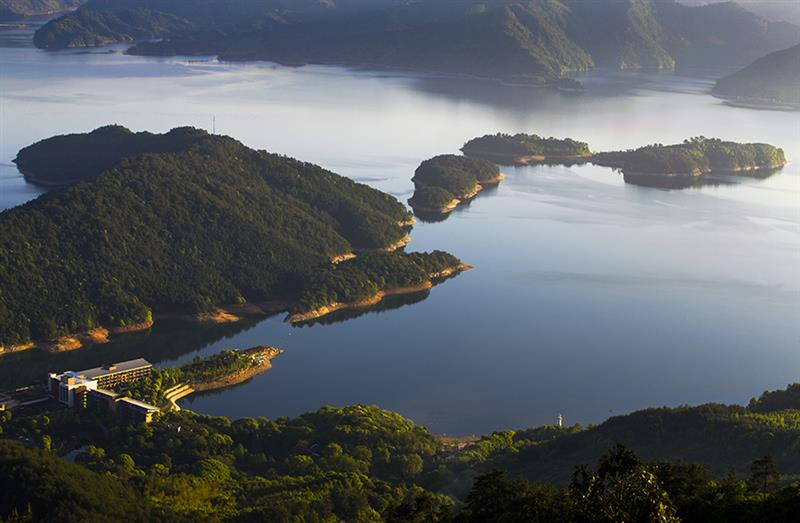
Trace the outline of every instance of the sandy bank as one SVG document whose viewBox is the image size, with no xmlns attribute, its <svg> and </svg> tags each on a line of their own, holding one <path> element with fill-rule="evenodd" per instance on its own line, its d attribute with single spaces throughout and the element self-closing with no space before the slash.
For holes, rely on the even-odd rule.
<svg viewBox="0 0 800 523">
<path fill-rule="evenodd" d="M 356 257 L 355 253 L 350 252 L 344 254 L 331 257 L 331 263 L 336 264 L 352 259 Z"/>
</svg>

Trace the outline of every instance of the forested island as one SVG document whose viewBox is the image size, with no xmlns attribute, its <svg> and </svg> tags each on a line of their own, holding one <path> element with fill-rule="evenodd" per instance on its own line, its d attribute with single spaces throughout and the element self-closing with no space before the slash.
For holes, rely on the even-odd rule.
<svg viewBox="0 0 800 523">
<path fill-rule="evenodd" d="M 488 160 L 504 165 L 526 165 L 537 162 L 579 161 L 591 155 L 588 144 L 568 138 L 560 139 L 551 137 L 547 138 L 532 134 L 518 133 L 513 135 L 502 133 L 492 134 L 472 139 L 465 143 L 461 150 L 465 155 Z"/>
<path fill-rule="evenodd" d="M 771 145 L 760 143 L 739 143 L 702 137 L 689 138 L 680 144 L 669 145 L 655 144 L 628 151 L 597 153 L 590 158 L 591 163 L 617 168 L 627 175 L 688 176 L 696 177 L 709 172 L 737 172 L 779 168 L 786 164 L 784 150 Z"/>
<path fill-rule="evenodd" d="M 714 86 L 712 93 L 737 105 L 765 108 L 788 109 L 800 109 L 800 44 L 788 49 L 777 51 L 760 58 L 741 70 L 731 75 L 719 79 Z"/>
<path fill-rule="evenodd" d="M 623 0 L 611 2 L 506 0 L 494 2 L 467 0 L 455 2 L 390 0 L 321 2 L 314 0 L 239 0 L 233 3 L 225 0 L 90 0 L 77 11 L 50 22 L 36 32 L 34 42 L 39 48 L 56 49 L 102 45 L 114 42 L 138 42 L 127 52 L 145 55 L 213 55 L 225 60 L 268 60 L 288 64 L 318 63 L 397 68 L 469 75 L 545 84 L 596 67 L 669 69 L 686 65 L 742 66 L 770 52 L 800 44 L 800 28 L 784 22 L 771 22 L 732 3 L 691 7 L 672 0 Z"/>
<path fill-rule="evenodd" d="M 461 270 L 461 262 L 446 253 L 386 253 L 407 241 L 411 214 L 393 197 L 308 163 L 246 147 L 233 139 L 183 127 L 162 135 L 130 132 L 118 127 L 108 127 L 88 134 L 47 140 L 21 152 L 18 161 L 32 176 L 53 182 L 83 180 L 0 214 L 0 345 L 7 351 L 30 345 L 31 340 L 46 340 L 103 327 L 115 332 L 147 328 L 160 313 L 213 313 L 220 305 L 248 303 L 265 311 L 284 310 L 297 314 L 321 307 L 326 301 L 347 302 L 362 300 L 377 293 L 430 282 L 437 274 Z M 84 155 L 86 171 L 78 169 Z"/>
<path fill-rule="evenodd" d="M 739 143 L 701 136 L 688 139 L 682 143 L 670 145 L 654 144 L 624 151 L 598 152 L 592 153 L 586 143 L 567 138 L 563 139 L 547 138 L 522 133 L 513 135 L 499 133 L 469 140 L 462 149 L 465 155 L 491 160 L 501 164 L 521 166 L 539 163 L 569 165 L 586 162 L 618 169 L 624 174 L 626 182 L 649 186 L 677 188 L 691 186 L 687 181 L 709 173 L 762 173 L 782 167 L 787 163 L 783 150 L 770 144 L 758 143 Z"/>
<path fill-rule="evenodd" d="M 482 159 L 447 154 L 437 156 L 422 162 L 416 170 L 412 180 L 415 186 L 415 191 L 409 203 L 416 212 L 429 213 L 448 213 L 461 203 L 472 198 L 486 186 L 496 185 L 504 178 L 495 164 Z"/>
<path fill-rule="evenodd" d="M 785 390 L 766 393 L 746 406 L 710 404 L 693 407 L 653 408 L 615 417 L 592 427 L 548 425 L 464 439 L 441 438 L 395 413 L 370 406 L 327 407 L 293 418 L 231 420 L 183 411 L 162 413 L 150 424 L 133 425 L 119 417 L 86 410 L 67 409 L 44 412 L 34 409 L 0 413 L 0 520 L 95 521 L 322 521 L 458 522 L 515 521 L 566 521 L 759 522 L 792 521 L 800 501 L 800 456 L 795 452 L 800 442 L 800 385 L 794 384 Z"/>
</svg>

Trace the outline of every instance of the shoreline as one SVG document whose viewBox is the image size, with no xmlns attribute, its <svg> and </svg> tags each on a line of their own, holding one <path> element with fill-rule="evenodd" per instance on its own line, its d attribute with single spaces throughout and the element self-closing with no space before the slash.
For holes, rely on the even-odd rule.
<svg viewBox="0 0 800 523">
<path fill-rule="evenodd" d="M 188 386 L 195 392 L 201 392 L 222 389 L 242 383 L 272 368 L 271 360 L 285 351 L 276 347 L 268 346 L 258 346 L 238 351 L 242 353 L 250 355 L 254 358 L 254 364 L 250 367 L 220 378 L 206 382 L 188 383 Z"/>
<path fill-rule="evenodd" d="M 696 173 L 668 173 L 658 172 L 654 173 L 640 172 L 625 172 L 624 168 L 616 165 L 612 165 L 608 163 L 600 164 L 589 161 L 592 164 L 619 170 L 626 176 L 639 177 L 687 178 L 688 179 L 699 178 L 708 174 L 730 174 L 747 173 L 784 168 L 790 162 L 786 161 L 781 163 L 765 166 L 752 166 L 736 168 L 713 169 L 703 170 Z"/>
<path fill-rule="evenodd" d="M 415 212 L 427 213 L 440 214 L 448 214 L 458 207 L 463 202 L 457 198 L 454 198 L 444 206 L 440 208 L 436 208 L 420 206 L 414 206 L 409 199 L 409 204 Z"/>
<path fill-rule="evenodd" d="M 727 95 L 716 93 L 712 90 L 711 95 L 721 101 L 726 105 L 733 107 L 740 108 L 759 110 L 794 112 L 800 111 L 800 103 L 784 102 L 769 99 L 754 97 Z"/>
<path fill-rule="evenodd" d="M 457 266 L 446 268 L 438 272 L 429 275 L 429 281 L 423 283 L 418 285 L 392 288 L 376 292 L 375 294 L 360 300 L 352 302 L 333 302 L 309 311 L 298 313 L 288 314 L 284 320 L 284 322 L 292 324 L 302 323 L 323 317 L 340 310 L 364 308 L 376 305 L 382 301 L 385 297 L 406 294 L 411 294 L 431 289 L 437 281 L 474 268 L 471 266 L 463 263 Z"/>
<path fill-rule="evenodd" d="M 215 310 L 201 313 L 187 313 L 169 312 L 157 314 L 153 320 L 120 327 L 97 327 L 88 331 L 67 334 L 56 339 L 46 340 L 33 340 L 7 346 L 0 345 L 0 357 L 36 349 L 48 353 L 68 352 L 84 348 L 88 345 L 106 344 L 110 341 L 109 336 L 143 331 L 152 328 L 156 320 L 169 319 L 192 322 L 198 325 L 216 325 L 241 321 L 246 317 L 265 317 L 291 309 L 292 303 L 271 300 L 270 302 L 249 302 L 219 306 Z M 343 308 L 365 307 L 379 303 L 386 296 L 419 292 L 432 288 L 432 281 L 419 286 L 404 287 L 380 292 L 355 304 L 336 304 L 334 308 L 309 319 L 322 316 Z M 470 269 L 470 265 L 462 264 L 458 267 L 446 269 L 430 276 L 431 280 L 442 278 Z M 296 315 L 290 314 L 285 321 L 292 323 L 308 320 L 289 320 Z M 410 240 L 410 236 L 405 236 L 403 240 Z M 405 241 L 403 247 L 409 242 Z"/>
<path fill-rule="evenodd" d="M 589 161 L 594 156 L 593 154 L 577 155 L 519 155 L 500 153 L 494 153 L 490 151 L 479 150 L 468 148 L 461 148 L 460 150 L 465 156 L 479 158 L 494 162 L 500 165 L 519 166 L 528 166 L 532 164 L 552 162 L 572 162 Z"/>
</svg>

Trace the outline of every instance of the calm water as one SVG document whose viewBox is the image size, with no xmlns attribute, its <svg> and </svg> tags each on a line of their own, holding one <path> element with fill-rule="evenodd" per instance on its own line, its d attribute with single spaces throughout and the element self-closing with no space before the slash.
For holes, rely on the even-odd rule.
<svg viewBox="0 0 800 523">
<path fill-rule="evenodd" d="M 270 372 L 236 388 L 187 400 L 190 409 L 233 417 L 294 415 L 326 405 L 365 403 L 396 410 L 437 432 L 464 434 L 550 423 L 562 412 L 568 422 L 588 423 L 647 406 L 707 402 L 745 402 L 762 391 L 797 381 L 800 370 L 800 122 L 799 114 L 732 108 L 707 95 L 713 81 L 663 74 L 595 73 L 584 80 L 590 91 L 582 96 L 483 82 L 346 70 L 332 67 L 283 68 L 266 64 L 236 65 L 174 59 L 146 59 L 106 53 L 44 53 L 28 47 L 0 48 L 0 207 L 11 207 L 35 197 L 42 191 L 25 183 L 10 162 L 20 147 L 54 134 L 85 131 L 113 122 L 138 130 L 165 131 L 180 124 L 210 128 L 215 115 L 217 130 L 250 145 L 308 160 L 407 200 L 413 191 L 410 179 L 419 161 L 440 153 L 455 152 L 465 140 L 491 131 L 522 131 L 584 139 L 596 150 L 675 142 L 696 134 L 745 141 L 765 141 L 784 147 L 793 164 L 768 179 L 720 178 L 718 184 L 674 192 L 626 185 L 619 174 L 595 166 L 506 168 L 506 181 L 439 223 L 419 223 L 413 230 L 410 250 L 446 249 L 477 268 L 434 288 L 429 296 L 395 301 L 382 310 L 306 327 L 290 327 L 277 316 L 258 322 L 199 329 L 165 322 L 149 333 L 119 337 L 113 344 L 58 356 L 20 354 L 2 359 L 0 379 L 10 385 L 52 370 L 84 367 L 119 358 L 143 355 L 164 366 L 224 348 L 271 344 L 286 348 Z"/>
</svg>

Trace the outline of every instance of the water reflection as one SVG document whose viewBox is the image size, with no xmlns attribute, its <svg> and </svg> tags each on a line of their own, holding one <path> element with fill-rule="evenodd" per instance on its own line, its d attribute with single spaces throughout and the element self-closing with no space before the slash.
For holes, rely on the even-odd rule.
<svg viewBox="0 0 800 523">
<path fill-rule="evenodd" d="M 439 212 L 435 210 L 416 208 L 412 205 L 411 207 L 415 217 L 422 223 L 438 223 L 446 220 L 453 215 L 466 211 L 475 200 L 493 195 L 497 192 L 499 186 L 502 182 L 495 183 L 483 185 L 481 191 L 470 198 L 462 200 L 455 208 L 447 212 Z"/>
<path fill-rule="evenodd" d="M 638 174 L 623 174 L 625 183 L 644 187 L 673 190 L 708 187 L 717 187 L 725 185 L 734 185 L 739 184 L 748 179 L 764 180 L 782 171 L 783 167 L 775 169 L 765 169 L 754 171 L 745 171 L 737 174 L 709 173 L 698 176 L 673 176 Z"/>
</svg>

